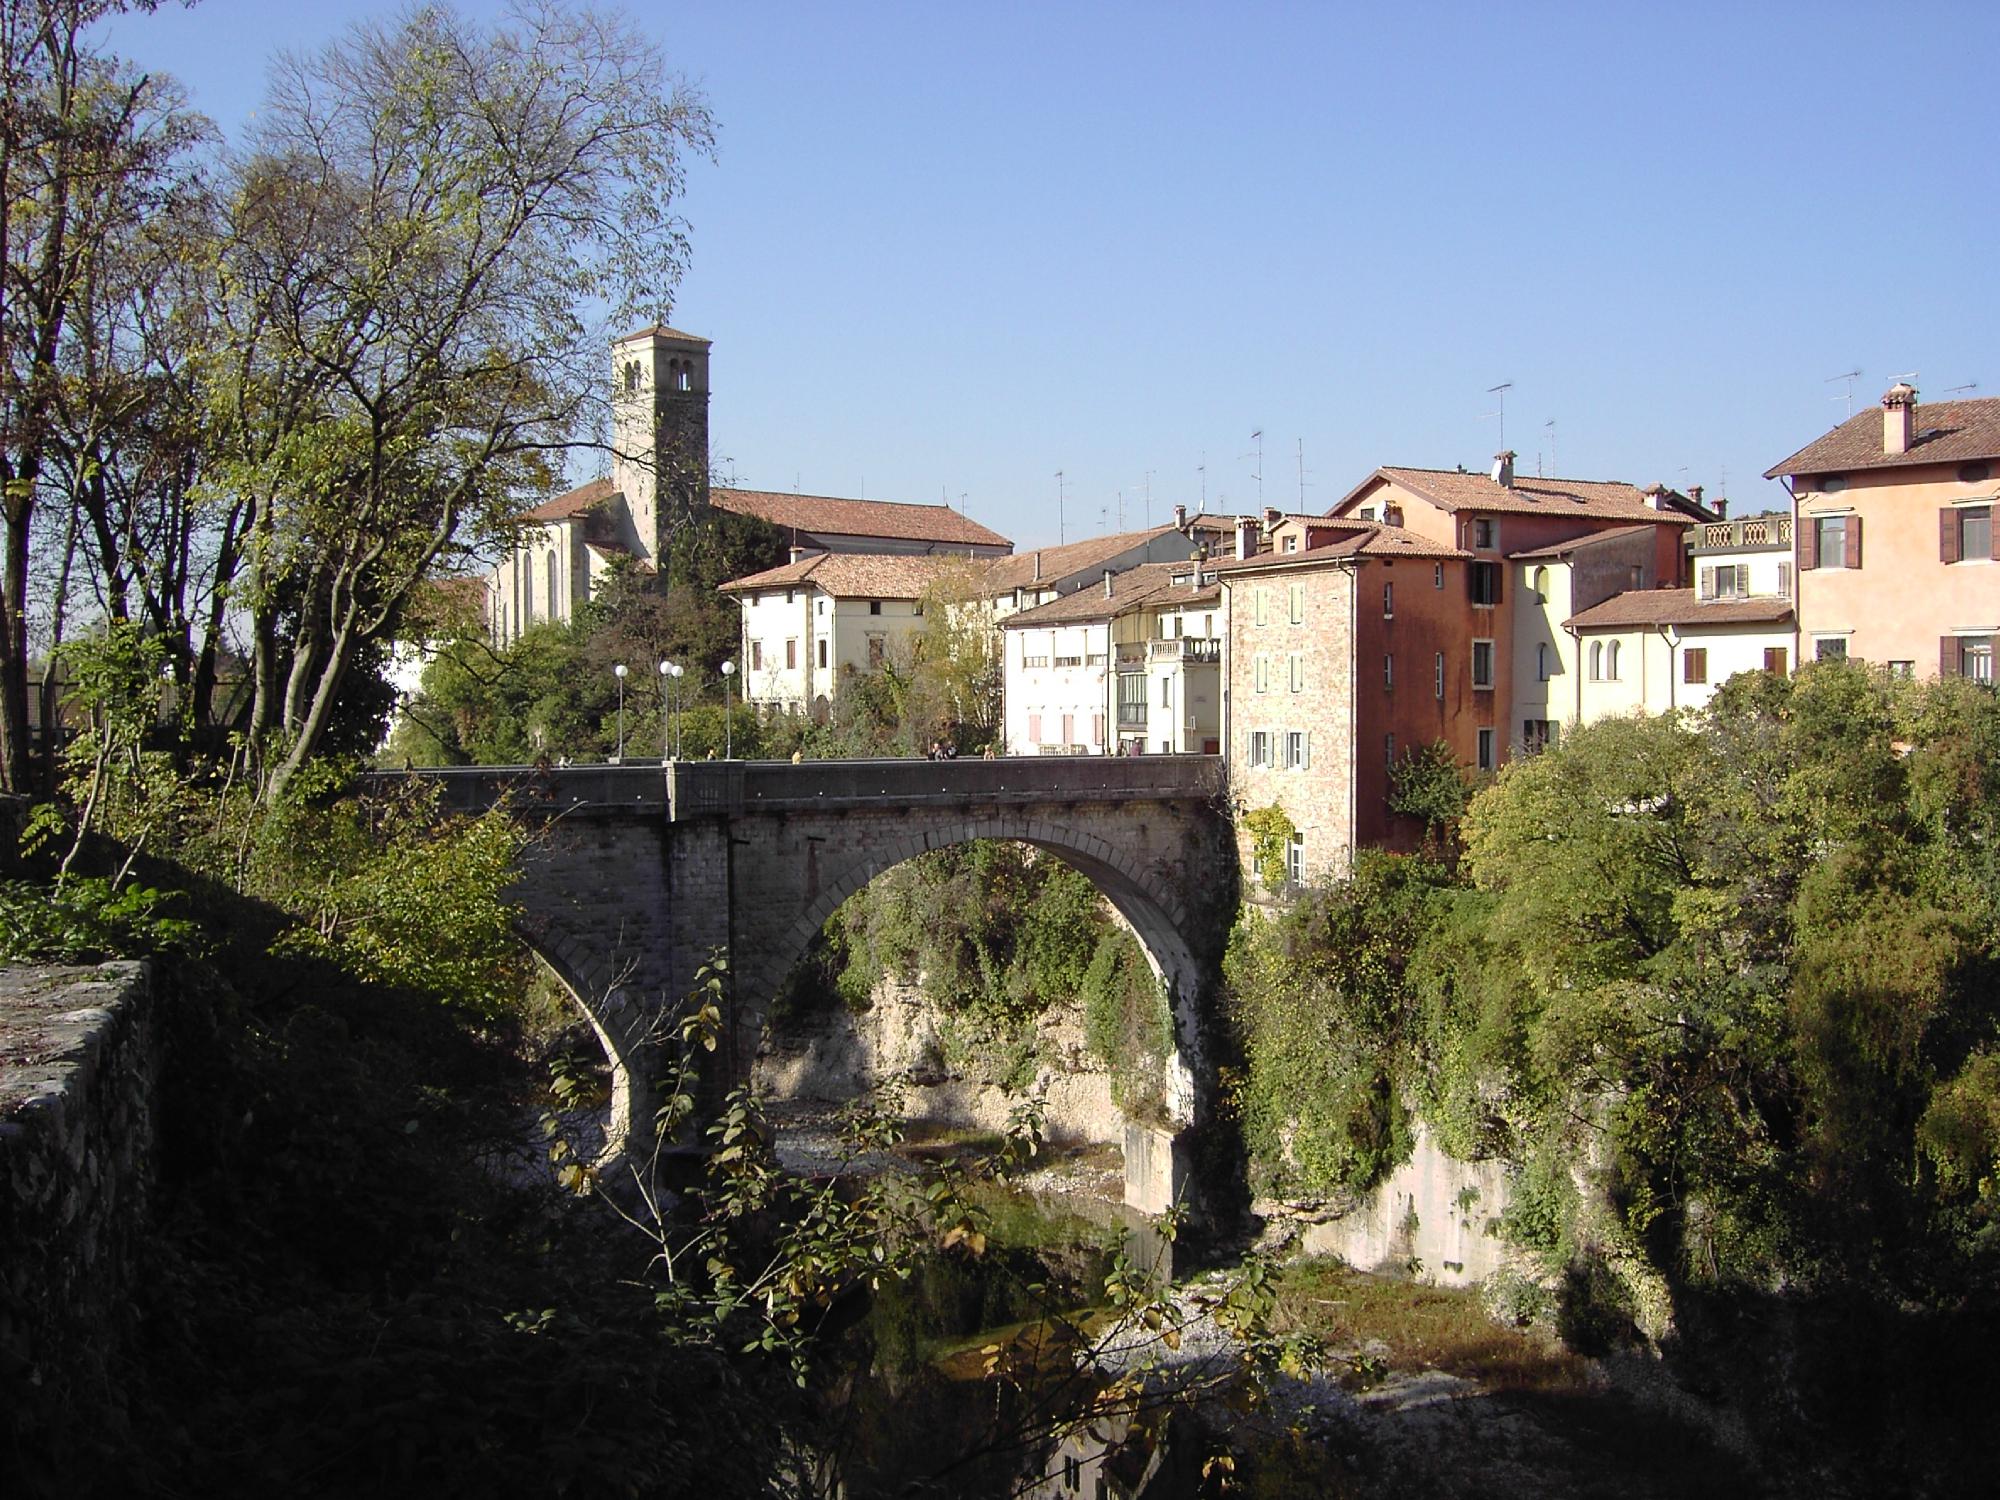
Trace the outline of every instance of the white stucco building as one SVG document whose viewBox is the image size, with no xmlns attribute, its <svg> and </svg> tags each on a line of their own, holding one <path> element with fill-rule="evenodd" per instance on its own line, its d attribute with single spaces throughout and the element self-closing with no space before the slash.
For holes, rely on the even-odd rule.
<svg viewBox="0 0 2000 1500">
<path fill-rule="evenodd" d="M 1008 754 L 1217 753 L 1220 748 L 1221 595 L 1213 573 L 1188 562 L 1151 564 L 1103 575 L 1098 585 L 1009 616 L 1002 624 L 1004 697 L 1003 740 Z"/>
</svg>

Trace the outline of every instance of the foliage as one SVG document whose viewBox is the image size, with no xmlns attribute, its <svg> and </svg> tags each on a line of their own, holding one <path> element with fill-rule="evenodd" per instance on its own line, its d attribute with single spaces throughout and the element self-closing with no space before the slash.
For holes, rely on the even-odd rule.
<svg viewBox="0 0 2000 1500">
<path fill-rule="evenodd" d="M 1091 1051 L 1110 1071 L 1114 1099 L 1127 1114 L 1144 1118 L 1162 1114 L 1165 1102 L 1163 1065 L 1175 1050 L 1174 1014 L 1166 989 L 1148 967 L 1130 934 L 1119 929 L 1102 935 L 1080 984 L 1086 1041 Z"/>
<path fill-rule="evenodd" d="M 1282 892 L 1288 883 L 1287 852 L 1291 841 L 1297 834 L 1297 826 L 1280 805 L 1274 803 L 1268 807 L 1249 810 L 1242 815 L 1242 824 L 1252 835 L 1254 857 L 1261 879 L 1268 890 L 1274 893 Z"/>
<path fill-rule="evenodd" d="M 1441 741 L 1403 751 L 1389 767 L 1390 790 L 1387 803 L 1391 812 L 1422 821 L 1428 840 L 1449 840 L 1470 801 L 1471 791 L 1457 756 L 1448 743 Z"/>
<path fill-rule="evenodd" d="M 99 876 L 68 880 L 59 890 L 25 880 L 0 882 L 0 962 L 94 962 L 105 958 L 199 949 L 199 927 L 187 917 L 174 914 L 179 904 L 173 892 L 133 883 L 118 886 Z"/>
</svg>

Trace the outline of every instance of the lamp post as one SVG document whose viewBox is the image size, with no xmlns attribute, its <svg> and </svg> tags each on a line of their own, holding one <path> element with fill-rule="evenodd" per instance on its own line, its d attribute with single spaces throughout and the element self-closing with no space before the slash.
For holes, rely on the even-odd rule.
<svg viewBox="0 0 2000 1500">
<path fill-rule="evenodd" d="M 628 670 L 626 665 L 622 662 L 615 665 L 614 670 L 617 681 L 617 749 L 613 759 L 613 764 L 622 764 L 624 743 L 624 708 L 625 682 Z"/>
<path fill-rule="evenodd" d="M 678 686 L 683 670 L 678 664 L 663 659 L 659 664 L 662 687 L 662 760 L 670 758 L 669 747 L 671 743 L 671 758 L 678 759 L 680 744 L 678 702 Z M 670 739 L 668 715 L 671 706 L 672 712 L 672 726 Z"/>
<path fill-rule="evenodd" d="M 733 759 L 733 719 L 730 691 L 731 679 L 736 669 L 736 663 L 732 660 L 723 660 L 720 669 L 724 680 L 725 692 L 725 759 Z"/>
</svg>

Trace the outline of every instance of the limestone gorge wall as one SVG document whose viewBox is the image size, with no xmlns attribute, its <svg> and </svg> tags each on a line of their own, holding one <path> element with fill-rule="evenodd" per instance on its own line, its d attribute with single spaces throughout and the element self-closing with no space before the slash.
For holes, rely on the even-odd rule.
<svg viewBox="0 0 2000 1500">
<path fill-rule="evenodd" d="M 781 1109 L 825 1107 L 852 1100 L 878 1085 L 893 1082 L 901 1087 L 904 1117 L 918 1124 L 1000 1131 L 1025 1094 L 1040 1095 L 1046 1108 L 1048 1137 L 1056 1144 L 1124 1144 L 1125 1118 L 1113 1095 L 1111 1074 L 1086 1047 L 1080 1005 L 1072 1000 L 1052 1004 L 1027 1030 L 1003 1039 L 975 1035 L 964 1018 L 947 1013 L 924 997 L 921 984 L 886 977 L 874 987 L 868 1008 L 859 1011 L 837 1006 L 773 1018 L 755 1059 L 751 1078 L 759 1093 Z"/>
</svg>

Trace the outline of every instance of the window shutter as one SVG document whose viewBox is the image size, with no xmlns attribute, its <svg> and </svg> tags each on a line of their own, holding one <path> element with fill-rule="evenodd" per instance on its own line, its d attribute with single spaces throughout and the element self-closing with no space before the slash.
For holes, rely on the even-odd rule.
<svg viewBox="0 0 2000 1500">
<path fill-rule="evenodd" d="M 1736 592 L 1739 597 L 1747 597 L 1750 593 L 1750 566 L 1746 564 L 1737 564 L 1735 569 L 1736 579 Z"/>
<path fill-rule="evenodd" d="M 1960 675 L 1960 646 L 1958 637 L 1948 635 L 1941 637 L 1940 650 L 1940 677 L 1955 677 Z"/>
<path fill-rule="evenodd" d="M 2000 505 L 1995 505 L 1989 509 L 1990 520 L 1989 524 L 1990 542 L 1989 551 L 1991 559 L 2000 562 L 2000 524 L 1992 524 L 2000 522 Z"/>
<path fill-rule="evenodd" d="M 1941 508 L 1938 513 L 1939 519 L 1939 557 L 1941 562 L 1949 564 L 1960 561 L 1958 515 L 1954 508 Z"/>
<path fill-rule="evenodd" d="M 1504 569 L 1499 563 L 1491 564 L 1492 592 L 1492 598 L 1491 603 L 1497 606 L 1502 602 Z"/>
<path fill-rule="evenodd" d="M 1299 764 L 1301 769 L 1306 769 L 1310 767 L 1310 731 L 1300 733 L 1300 759 Z"/>
<path fill-rule="evenodd" d="M 1716 595 L 1716 588 L 1715 584 L 1716 570 L 1712 567 L 1705 567 L 1700 570 L 1699 581 L 1699 597 L 1703 599 L 1713 599 Z"/>
<path fill-rule="evenodd" d="M 1780 595 L 1788 599 L 1793 596 L 1793 565 L 1788 562 L 1779 563 L 1778 574 Z"/>
<path fill-rule="evenodd" d="M 1800 515 L 1796 529 L 1799 548 L 1799 567 L 1804 570 L 1815 570 L 1819 565 L 1817 550 L 1818 532 L 1816 518 Z"/>
<path fill-rule="evenodd" d="M 1845 553 L 1844 566 L 1849 569 L 1860 569 L 1862 565 L 1862 528 L 1861 517 L 1857 514 L 1851 514 L 1846 518 L 1845 531 Z"/>
</svg>

